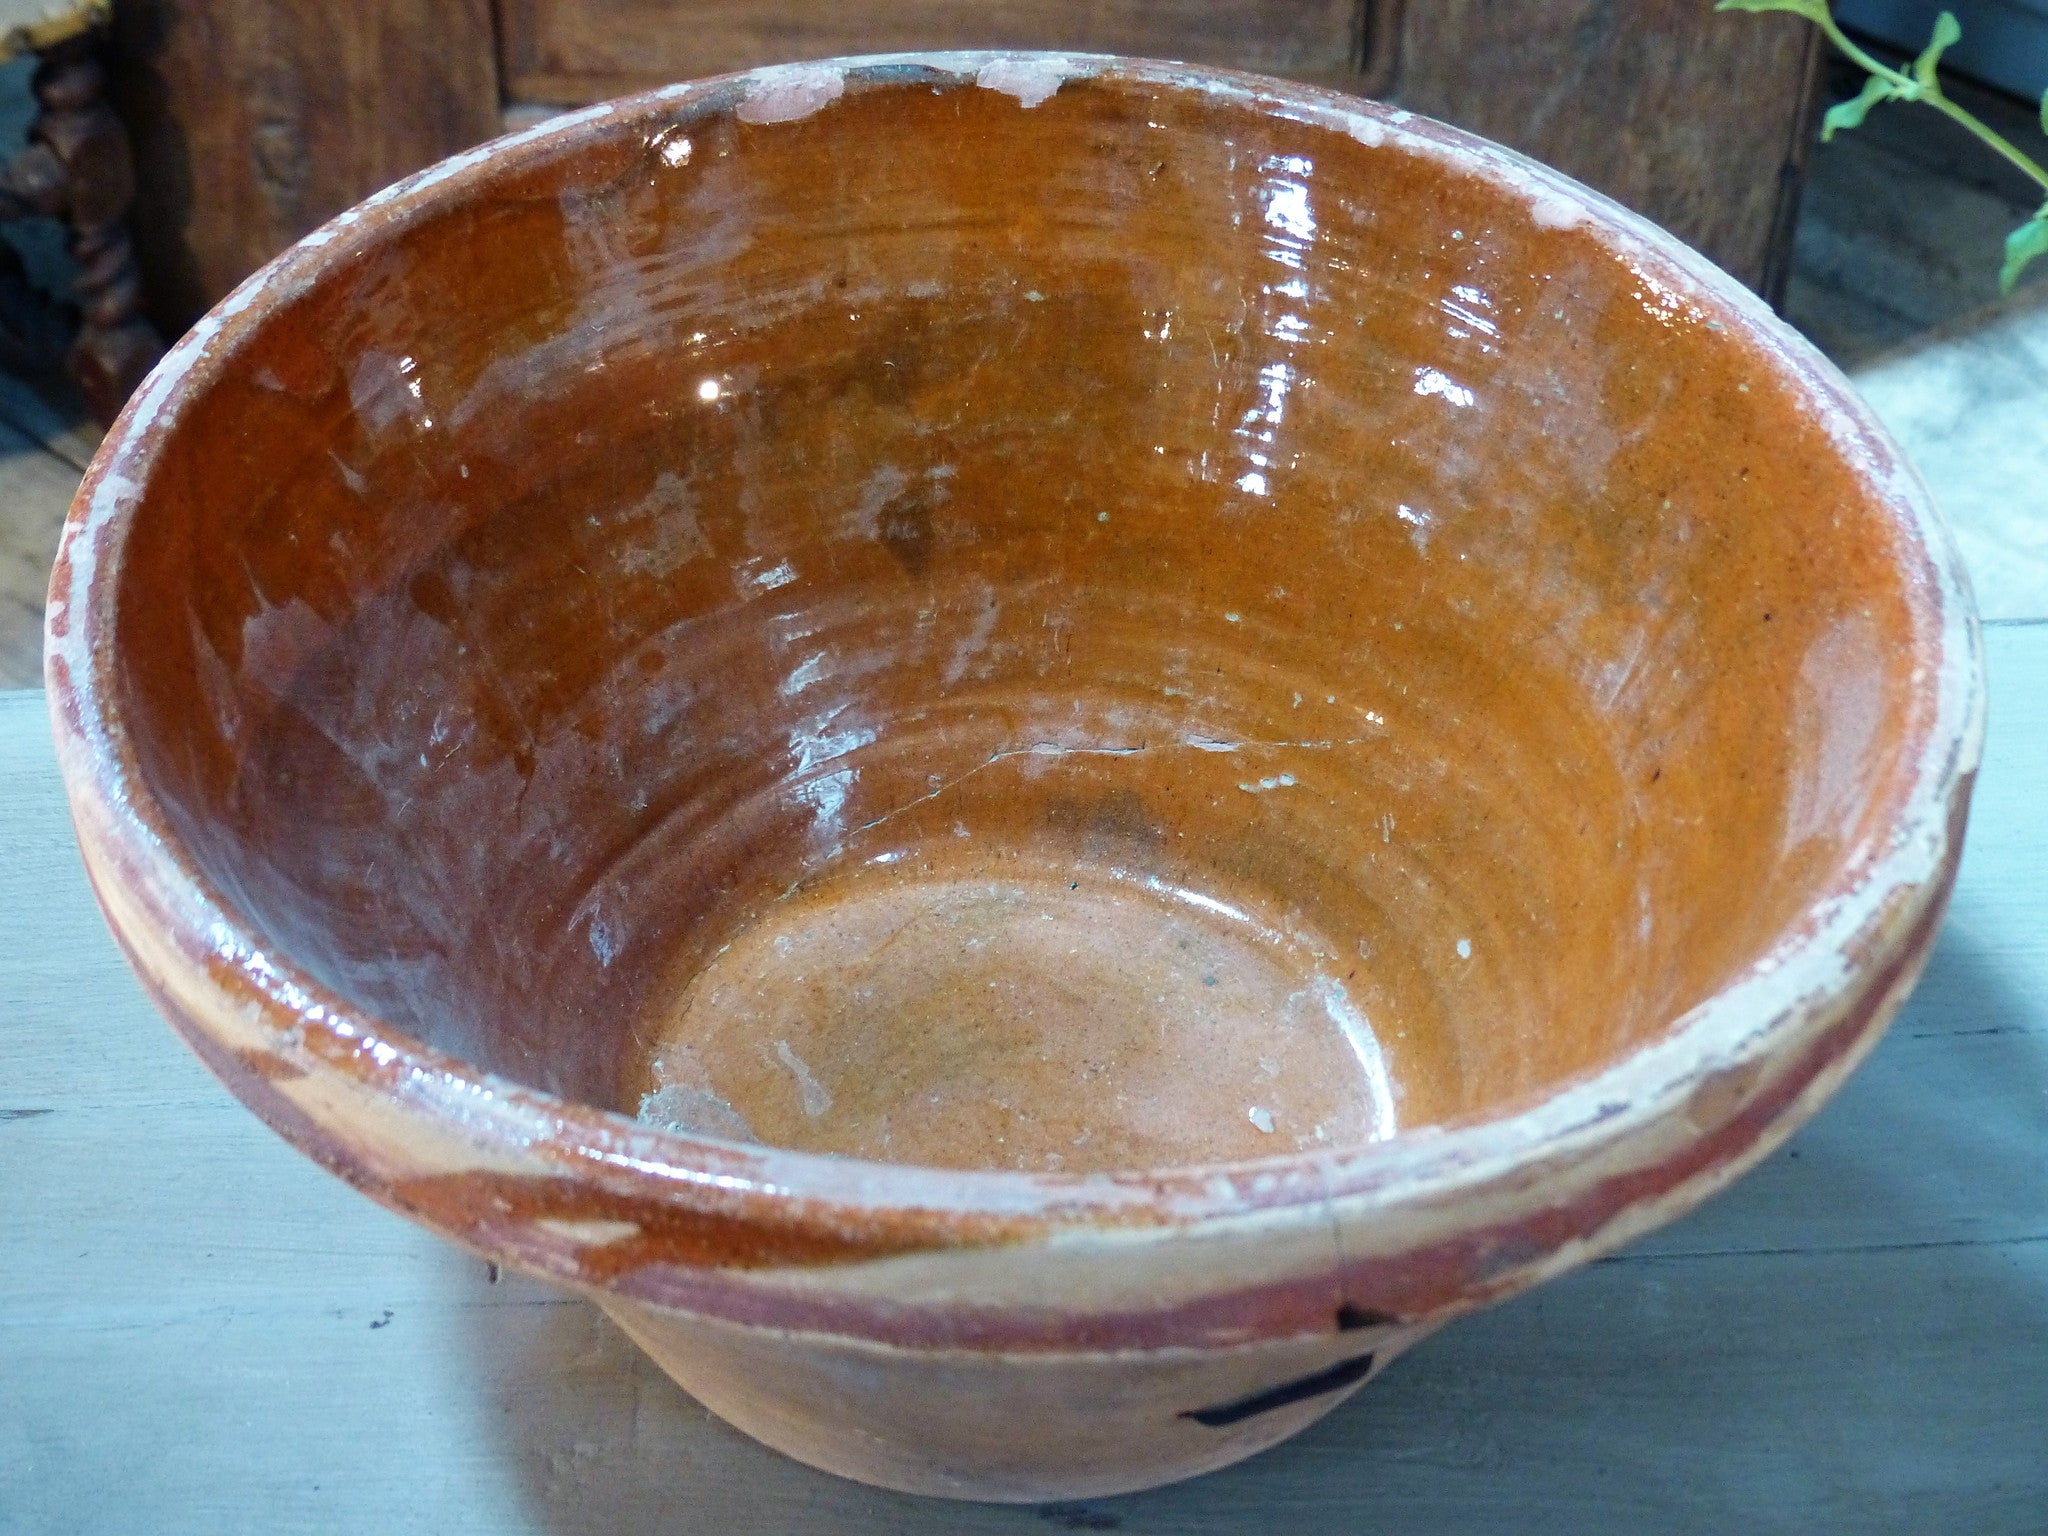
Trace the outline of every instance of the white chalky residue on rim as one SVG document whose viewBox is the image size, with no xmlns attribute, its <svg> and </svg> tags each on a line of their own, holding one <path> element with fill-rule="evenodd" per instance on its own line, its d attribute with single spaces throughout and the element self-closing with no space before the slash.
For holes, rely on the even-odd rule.
<svg viewBox="0 0 2048 1536">
<path fill-rule="evenodd" d="M 804 64 L 763 71 L 753 78 L 735 114 L 744 122 L 763 125 L 801 120 L 842 96 L 845 89 L 845 70 L 832 64 Z"/>
<path fill-rule="evenodd" d="M 1571 199 L 1539 187 L 1535 192 L 1530 210 L 1533 222 L 1540 228 L 1553 229 L 1570 228 L 1584 221 L 1587 213 L 1584 207 Z"/>
<path fill-rule="evenodd" d="M 1015 96 L 1025 109 L 1034 108 L 1056 93 L 1072 71 L 1067 59 L 1056 57 L 1003 58 L 982 65 L 975 77 L 977 86 Z"/>
</svg>

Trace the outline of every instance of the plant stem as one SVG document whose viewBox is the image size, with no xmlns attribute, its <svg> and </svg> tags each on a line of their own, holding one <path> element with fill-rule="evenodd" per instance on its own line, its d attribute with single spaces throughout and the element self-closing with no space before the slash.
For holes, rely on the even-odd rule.
<svg viewBox="0 0 2048 1536">
<path fill-rule="evenodd" d="M 2048 171 L 2003 136 L 1947 97 L 1937 84 L 1925 85 L 1908 75 L 1881 63 L 1856 44 L 1841 31 L 1831 13 L 1821 24 L 1830 41 L 1856 65 L 1898 87 L 1903 99 L 1919 101 L 1934 108 L 1959 124 L 2025 174 L 2044 190 L 2048 192 Z"/>
<path fill-rule="evenodd" d="M 1988 146 L 2000 154 L 2044 189 L 2048 191 L 2048 171 L 2005 138 L 1938 91 L 1923 93 L 1920 98 L 1969 130 Z"/>
<path fill-rule="evenodd" d="M 1831 42 L 1854 63 L 1869 73 L 1884 78 L 1903 89 L 1918 94 L 1918 83 L 1899 71 L 1885 65 L 1871 56 L 1843 33 L 1829 11 L 1819 23 Z"/>
</svg>

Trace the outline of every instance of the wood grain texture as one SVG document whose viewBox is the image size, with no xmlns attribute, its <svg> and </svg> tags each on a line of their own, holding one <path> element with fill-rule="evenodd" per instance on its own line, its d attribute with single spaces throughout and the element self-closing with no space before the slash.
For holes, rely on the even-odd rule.
<svg viewBox="0 0 2048 1536">
<path fill-rule="evenodd" d="M 1717 15 L 1704 0 L 1407 0 L 1396 95 L 1410 109 L 1447 120 L 1552 164 L 1660 223 L 1768 296 L 1781 284 L 1810 126 L 1819 52 L 1813 27 L 1791 16 Z"/>
<path fill-rule="evenodd" d="M 1047 48 L 1177 59 L 1289 75 L 1330 75 L 1355 70 L 1363 44 L 1364 8 L 1381 0 L 1061 0 L 869 0 L 849 6 L 799 6 L 780 0 L 498 0 L 506 92 L 513 99 L 576 104 L 681 80 L 768 64 L 849 54 L 964 48 Z"/>
<path fill-rule="evenodd" d="M 2048 1490 L 2048 886 L 2048 623 L 1991 628 L 1992 726 L 1968 849 L 1947 928 L 1923 985 L 1869 1063 L 1814 1123 L 1725 1197 L 1625 1252 L 1438 1334 L 1329 1420 L 1232 1471 L 1142 1496 L 1033 1510 L 923 1502 L 846 1484 L 778 1458 L 711 1420 L 587 1305 L 485 1267 L 377 1208 L 295 1155 L 213 1084 L 152 1014 L 97 918 L 66 822 L 38 694 L 0 696 L 0 1019 L 0 1525 L 6 1536 L 63 1533 L 173 1533 L 703 1533 L 1120 1530 L 1129 1532 L 1674 1533 L 1743 1531 L 1915 1536 L 2039 1536 Z"/>
<path fill-rule="evenodd" d="M 5 421 L 0 419 L 0 688 L 38 687 L 41 680 L 42 624 L 46 591 L 61 527 L 80 476 L 78 470 Z"/>
<path fill-rule="evenodd" d="M 676 80 L 787 60 L 914 48 L 1049 47 L 1178 58 L 1293 76 L 1344 89 L 1380 93 L 1552 163 L 1668 227 L 1773 299 L 1784 287 L 1821 56 L 1813 29 L 1791 17 L 1721 17 L 1694 0 L 1618 5 L 1612 0 L 1307 0 L 1122 0 L 1084 6 L 1071 0 L 885 0 L 826 10 L 755 0 L 499 0 L 505 90 L 512 100 L 578 104 Z"/>
<path fill-rule="evenodd" d="M 148 309 L 165 334 L 176 334 L 275 251 L 390 181 L 497 133 L 499 105 L 490 0 L 358 0 L 346 5 L 307 5 L 288 0 L 137 0 L 116 9 L 116 100 L 136 140 L 138 198 L 134 223 Z"/>
<path fill-rule="evenodd" d="M 1980 611 L 1986 617 L 2021 617 L 2048 612 L 2048 437 L 2039 429 L 2048 400 L 2048 285 L 2036 283 L 1963 326 L 1894 353 L 1854 374 L 1856 385 L 1936 494 L 1971 571 Z"/>
<path fill-rule="evenodd" d="M 2010 301 L 2000 296 L 1997 280 L 2004 239 L 2039 206 L 2039 188 L 1959 126 L 1936 112 L 1873 112 L 1861 128 L 1815 145 L 1798 234 L 1797 263 L 1786 298 L 1785 316 L 1848 371 L 1876 363 L 1902 347 L 1919 351 L 1937 339 L 1927 333 L 1994 328 L 1994 310 L 2048 297 L 2048 262 L 2031 266 Z M 2034 105 L 1953 78 L 1943 88 L 1961 105 L 2017 145 L 2040 133 Z M 1825 93 L 1834 101 L 1854 95 L 1866 77 L 1842 60 L 1830 60 Z M 2026 354 L 2008 344 L 2000 349 L 2014 360 Z M 1977 379 L 1972 392 L 1995 393 L 1993 387 Z"/>
<path fill-rule="evenodd" d="M 43 51 L 31 83 L 40 110 L 30 132 L 30 147 L 8 167 L 8 180 L 18 183 L 26 166 L 30 183 L 48 183 L 31 205 L 64 221 L 73 268 L 70 286 L 78 307 L 78 330 L 65 355 L 68 372 L 99 422 L 110 424 L 137 385 L 163 354 L 163 342 L 142 313 L 142 295 L 129 226 L 136 191 L 132 150 L 127 128 L 108 100 L 107 33 L 99 27 Z"/>
</svg>

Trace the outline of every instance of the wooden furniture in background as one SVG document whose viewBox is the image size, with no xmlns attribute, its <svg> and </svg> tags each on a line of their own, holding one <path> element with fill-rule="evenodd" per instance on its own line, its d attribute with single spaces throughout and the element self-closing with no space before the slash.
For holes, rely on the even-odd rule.
<svg viewBox="0 0 2048 1536">
<path fill-rule="evenodd" d="M 0 62 L 30 51 L 39 55 L 31 86 L 38 108 L 26 148 L 0 170 L 0 220 L 42 215 L 63 221 L 77 270 L 73 281 L 76 313 L 36 292 L 11 248 L 0 245 L 0 361 L 12 372 L 35 375 L 66 367 L 95 415 L 107 422 L 163 351 L 161 341 L 141 313 L 141 291 L 127 225 L 136 182 L 128 135 L 106 98 L 106 0 L 0 0 Z"/>
<path fill-rule="evenodd" d="M 356 0 L 346 7 L 303 0 L 125 0 L 116 10 L 116 95 L 139 143 L 138 243 L 150 315 L 177 332 L 281 246 L 399 175 L 492 136 L 505 120 L 677 80 L 778 61 L 914 48 L 1037 47 L 1174 57 L 1293 76 L 1402 102 L 1531 152 L 1638 208 L 1774 299 L 1782 283 L 1821 59 L 1810 26 L 1788 16 L 1716 16 L 1702 0 L 1162 0 L 870 0 L 830 7 L 785 0 L 435 0 Z"/>
<path fill-rule="evenodd" d="M 1445 119 L 1553 164 L 1670 229 L 1777 304 L 1782 296 L 1821 77 L 1823 47 L 1818 29 L 1789 16 L 1728 16 L 1698 0 L 1405 0 L 1395 93 L 1411 110 Z"/>
<path fill-rule="evenodd" d="M 134 227 L 151 313 L 170 335 L 181 331 L 269 256 L 365 196 L 417 168 L 496 134 L 501 123 L 490 0 L 124 0 L 115 13 L 116 98 L 136 138 L 139 188 Z"/>
<path fill-rule="evenodd" d="M 1297 77 L 1338 78 L 1357 70 L 1368 27 L 1386 7 L 1352 0 L 1034 0 L 871 0 L 835 7 L 776 0 L 499 0 L 503 88 L 509 100 L 568 103 L 598 101 L 651 86 L 787 60 L 937 48 L 1053 47 L 1076 51 L 1160 57 Z"/>
</svg>

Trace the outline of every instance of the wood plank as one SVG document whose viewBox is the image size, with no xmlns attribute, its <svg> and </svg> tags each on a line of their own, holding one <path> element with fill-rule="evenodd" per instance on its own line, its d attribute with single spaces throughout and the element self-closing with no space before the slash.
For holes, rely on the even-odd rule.
<svg viewBox="0 0 2048 1536">
<path fill-rule="evenodd" d="M 116 8 L 114 94 L 136 143 L 138 196 L 132 222 L 150 315 L 165 335 L 175 335 L 275 251 L 391 181 L 497 133 L 499 104 L 490 0 L 354 0 L 344 5 L 308 5 L 289 0 L 135 0 Z"/>
<path fill-rule="evenodd" d="M 1798 261 L 1785 301 L 1786 317 L 1851 372 L 1903 347 L 1918 348 L 1936 340 L 1929 332 L 1980 329 L 2001 300 L 1997 282 L 2005 237 L 2040 206 L 2039 187 L 1959 126 L 1936 112 L 1912 108 L 1873 112 L 1862 127 L 1815 146 L 1798 237 Z M 1943 86 L 1963 106 L 2018 145 L 2038 138 L 2038 117 L 2030 105 L 1951 78 Z M 1864 77 L 1848 65 L 1830 62 L 1829 93 L 1840 98 L 1855 93 Z M 2036 263 L 2022 279 L 2021 292 L 2048 293 L 2048 263 Z"/>
<path fill-rule="evenodd" d="M 1573 174 L 1661 223 L 1770 296 L 1784 284 L 1822 53 L 1812 28 L 1792 17 L 1721 17 L 1691 0 L 1653 0 L 1621 8 L 1600 0 L 1225 0 L 1117 0 L 1084 6 L 1072 0 L 880 0 L 840 10 L 795 7 L 763 0 L 500 0 L 506 90 L 515 102 L 580 103 L 680 79 L 786 60 L 917 48 L 1044 47 L 1162 56 L 1288 75 L 1355 91 L 1390 92 L 1402 104 L 1520 148 Z"/>
<path fill-rule="evenodd" d="M 1172 58 L 1283 74 L 1353 71 L 1360 56 L 1363 0 L 984 0 L 870 0 L 852 6 L 794 6 L 782 0 L 499 0 L 506 94 L 516 100 L 578 104 L 681 80 L 768 64 L 851 54 L 962 48 L 1042 48 Z"/>
<path fill-rule="evenodd" d="M 1986 618 L 2048 618 L 2048 435 L 2041 428 L 2048 415 L 2048 283 L 2037 282 L 1958 327 L 1926 337 L 1855 372 L 1854 382 L 1927 482 L 1950 521 L 1972 576 L 1981 612 Z"/>
<path fill-rule="evenodd" d="M 2005 624 L 1987 631 L 1994 699 L 1990 742 L 1952 914 L 1926 979 L 1886 1041 L 1817 1122 L 1726 1196 L 1627 1251 L 1444 1331 L 1306 1435 L 1236 1469 L 1147 1495 L 1038 1510 L 947 1505 L 882 1494 L 797 1467 L 726 1429 L 678 1391 L 588 1305 L 485 1267 L 365 1201 L 294 1154 L 216 1087 L 155 1018 L 98 921 L 64 817 L 38 694 L 0 695 L 0 1042 L 0 1191 L 0 1265 L 0 1533 L 527 1533 L 1036 1531 L 1506 1533 L 1854 1532 L 1856 1536 L 2039 1536 L 2048 1500 L 2048 893 L 2048 624 Z"/>
<path fill-rule="evenodd" d="M 64 518 L 81 477 L 80 471 L 5 421 L 0 421 L 0 688 L 34 687 L 41 683 L 42 621 L 49 576 Z"/>
<path fill-rule="evenodd" d="M 1396 96 L 1408 108 L 1458 124 L 1550 163 L 1664 226 L 1767 295 L 1780 286 L 1803 168 L 1820 57 L 1815 28 L 1790 15 L 1720 15 L 1699 0 L 1441 0 L 1412 0 L 1406 7 Z"/>
<path fill-rule="evenodd" d="M 100 426 L 84 414 L 84 401 L 75 399 L 61 408 L 24 379 L 0 371 L 0 420 L 82 474 L 104 435 Z"/>
</svg>

